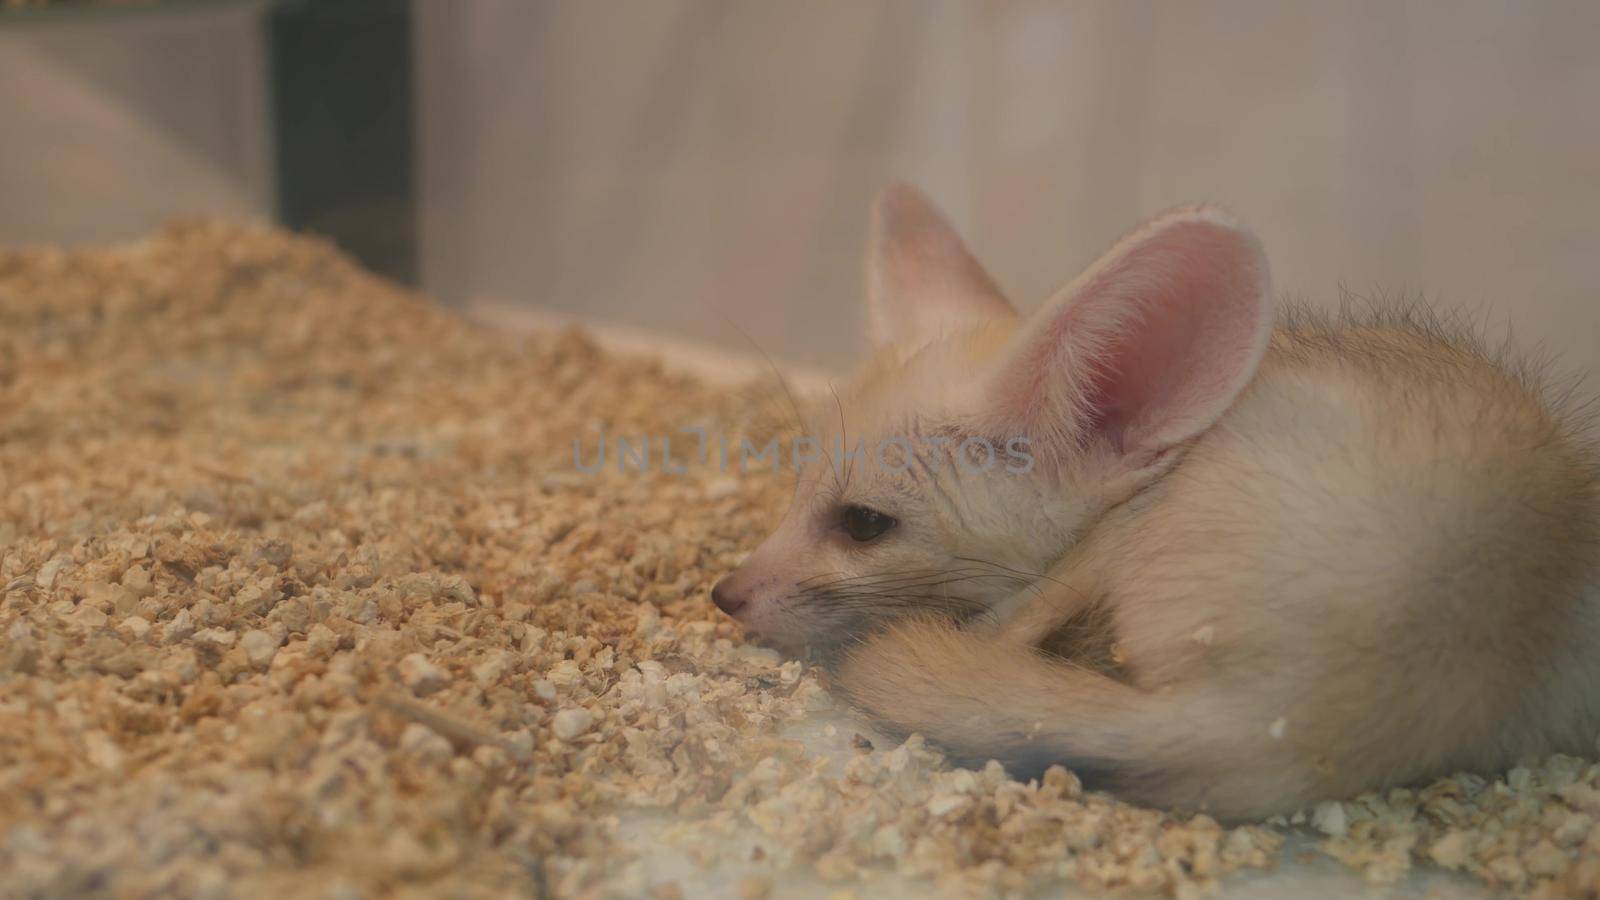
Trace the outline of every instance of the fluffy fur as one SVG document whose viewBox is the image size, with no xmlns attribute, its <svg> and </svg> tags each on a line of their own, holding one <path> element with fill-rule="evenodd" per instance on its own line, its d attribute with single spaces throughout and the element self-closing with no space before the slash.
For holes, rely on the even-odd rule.
<svg viewBox="0 0 1600 900">
<path fill-rule="evenodd" d="M 1266 280 L 1251 237 L 1207 231 L 1202 242 L 1166 246 L 1191 261 L 1114 285 L 1129 305 L 1103 310 L 1092 343 L 1051 364 L 1036 342 L 1070 343 L 1073 318 L 1095 301 L 1094 273 L 1139 255 L 1153 231 L 1147 225 L 1028 323 L 986 313 L 921 331 L 900 329 L 838 401 L 832 435 L 998 435 L 1014 428 L 1048 436 L 1037 472 L 979 478 L 929 451 L 905 474 L 822 463 L 802 477 L 790 515 L 729 583 L 749 599 L 741 617 L 752 632 L 782 644 L 836 647 L 838 688 L 892 730 L 921 732 L 965 760 L 998 759 L 1022 776 L 1062 762 L 1132 800 L 1240 819 L 1285 812 L 1323 799 L 1464 769 L 1497 770 L 1529 755 L 1592 750 L 1600 725 L 1600 480 L 1575 407 L 1551 400 L 1536 378 L 1416 308 L 1327 319 L 1296 311 L 1275 328 L 1251 318 Z M 870 544 L 851 543 L 832 523 L 850 503 L 888 511 L 901 523 Z M 1172 291 L 1175 322 L 1220 321 L 1216 328 L 1173 328 L 1159 321 L 1162 290 Z M 1237 230 L 1224 216 L 1179 211 L 1160 222 L 1200 220 Z M 1143 340 L 1157 344 L 1138 364 L 1119 363 Z M 1232 262 L 1215 264 L 1217 246 L 1241 248 Z M 806 585 L 833 584 L 840 606 Z M 1208 319 L 1194 304 L 1234 304 Z M 1255 350 L 1243 329 L 1271 338 Z M 1189 390 L 1191 376 L 1222 386 Z M 1006 368 L 1022 358 L 1033 377 Z"/>
</svg>

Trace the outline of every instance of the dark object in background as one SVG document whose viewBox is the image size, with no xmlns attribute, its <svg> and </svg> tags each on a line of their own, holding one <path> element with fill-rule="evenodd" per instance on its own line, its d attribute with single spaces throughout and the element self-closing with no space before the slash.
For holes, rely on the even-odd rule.
<svg viewBox="0 0 1600 900">
<path fill-rule="evenodd" d="M 325 234 L 370 269 L 407 284 L 416 284 L 417 207 L 415 203 L 410 0 L 289 0 L 272 9 L 267 20 L 279 218 L 289 228 Z"/>
</svg>

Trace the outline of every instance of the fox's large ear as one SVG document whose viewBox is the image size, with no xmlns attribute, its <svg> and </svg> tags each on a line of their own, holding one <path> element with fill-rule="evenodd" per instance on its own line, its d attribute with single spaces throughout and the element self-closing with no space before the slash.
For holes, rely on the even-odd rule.
<svg viewBox="0 0 1600 900">
<path fill-rule="evenodd" d="M 1272 327 L 1269 270 L 1261 246 L 1252 234 L 1218 211 L 1202 207 L 1171 211 L 1133 232 L 1058 294 L 1021 327 L 1001 355 L 985 391 L 987 428 L 1018 428 L 1047 447 L 1084 447 L 1101 440 L 1135 469 L 1150 464 L 1168 450 L 1212 426 L 1251 379 L 1265 351 Z"/>
<path fill-rule="evenodd" d="M 991 278 L 971 255 L 956 232 L 924 194 L 909 185 L 898 184 L 883 190 L 874 204 L 867 258 L 867 287 L 870 335 L 874 346 L 920 340 L 947 329 L 1015 313 Z"/>
</svg>

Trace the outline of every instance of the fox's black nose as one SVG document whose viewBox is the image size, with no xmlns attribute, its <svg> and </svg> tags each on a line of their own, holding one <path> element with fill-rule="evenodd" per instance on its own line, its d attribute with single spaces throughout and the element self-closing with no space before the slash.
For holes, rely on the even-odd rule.
<svg viewBox="0 0 1600 900">
<path fill-rule="evenodd" d="M 734 615 L 745 606 L 745 599 L 737 594 L 729 586 L 729 578 L 726 577 L 718 581 L 712 589 L 711 594 L 713 601 L 718 608 L 729 615 Z"/>
</svg>

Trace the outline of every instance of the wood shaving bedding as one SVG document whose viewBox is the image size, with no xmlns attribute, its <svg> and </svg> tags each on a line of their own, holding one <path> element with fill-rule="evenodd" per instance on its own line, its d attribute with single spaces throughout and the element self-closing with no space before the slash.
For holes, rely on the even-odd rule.
<svg viewBox="0 0 1600 900">
<path fill-rule="evenodd" d="M 1329 837 L 1321 845 L 1324 852 L 1362 872 L 1373 883 L 1397 882 L 1415 863 L 1468 872 L 1493 887 L 1537 897 L 1600 897 L 1600 764 L 1558 755 L 1535 767 L 1518 766 L 1495 780 L 1465 773 L 1422 788 L 1367 793 L 1348 802 L 1327 802 L 1282 824 L 1298 824 L 1306 820 Z"/>
<path fill-rule="evenodd" d="M 998 768 L 952 769 L 916 737 L 898 746 L 837 730 L 843 764 L 815 758 L 788 730 L 833 705 L 816 673 L 742 642 L 704 595 L 781 511 L 789 488 L 781 475 L 576 472 L 571 441 L 591 452 L 600 434 L 672 434 L 691 424 L 729 433 L 760 433 L 772 416 L 746 391 L 714 390 L 641 359 L 608 356 L 577 331 L 514 337 L 489 333 L 359 270 L 324 243 L 262 229 L 193 222 L 130 245 L 76 252 L 44 248 L 0 253 L 0 867 L 5 895 L 255 895 L 684 896 L 683 886 L 654 877 L 618 829 L 622 815 L 647 808 L 672 814 L 669 838 L 700 866 L 726 866 L 734 834 L 761 840 L 736 893 L 763 898 L 802 872 L 860 896 L 888 871 L 948 893 L 1007 896 L 1064 884 L 1194 895 L 1239 869 L 1274 867 L 1285 830 L 1309 819 L 1331 833 L 1324 850 L 1377 879 L 1397 877 L 1414 862 L 1462 869 L 1496 886 L 1567 896 L 1600 886 L 1600 777 L 1594 764 L 1560 758 L 1496 781 L 1468 777 L 1323 807 L 1292 822 L 1238 828 L 1134 807 L 1088 792 L 1064 769 L 1022 784 Z"/>
</svg>

